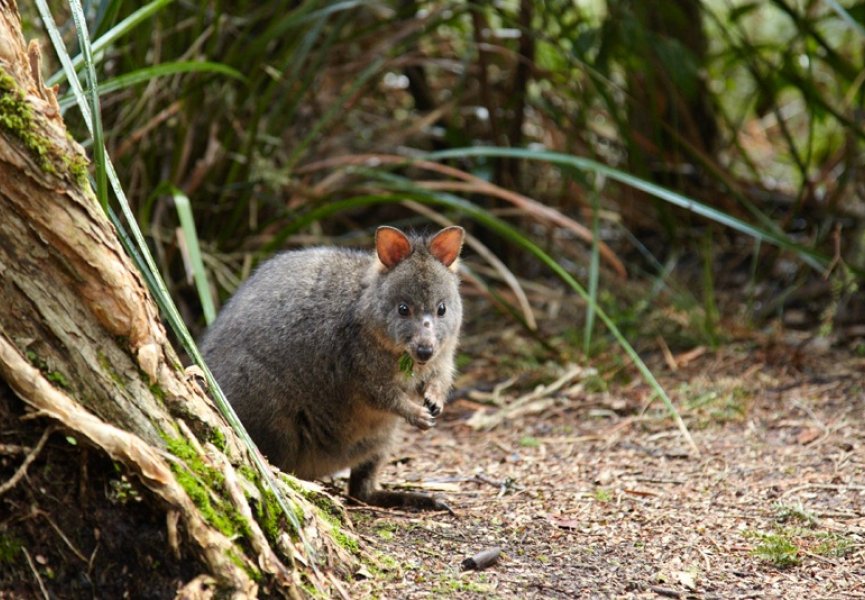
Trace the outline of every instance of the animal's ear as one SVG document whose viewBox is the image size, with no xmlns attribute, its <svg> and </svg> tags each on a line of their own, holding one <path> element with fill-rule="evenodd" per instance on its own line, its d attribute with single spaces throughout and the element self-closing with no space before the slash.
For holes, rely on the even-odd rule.
<svg viewBox="0 0 865 600">
<path fill-rule="evenodd" d="M 393 227 L 387 226 L 380 226 L 376 232 L 376 250 L 379 260 L 388 271 L 396 266 L 410 255 L 412 251 L 411 243 L 407 236 L 401 231 Z"/>
<path fill-rule="evenodd" d="M 452 271 L 456 271 L 458 267 L 458 259 L 464 239 L 465 232 L 463 228 L 458 226 L 452 226 L 444 229 L 439 232 L 429 241 L 428 246 L 430 253 L 438 260 Z"/>
</svg>

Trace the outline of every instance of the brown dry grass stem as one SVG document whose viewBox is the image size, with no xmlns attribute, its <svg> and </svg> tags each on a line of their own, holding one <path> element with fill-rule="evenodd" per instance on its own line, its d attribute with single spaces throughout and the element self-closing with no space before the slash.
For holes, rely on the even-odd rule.
<svg viewBox="0 0 865 600">
<path fill-rule="evenodd" d="M 594 243 L 594 237 L 591 231 L 578 222 L 554 209 L 526 196 L 498 186 L 457 168 L 425 160 L 414 160 L 403 156 L 383 154 L 359 154 L 332 158 L 314 162 L 297 169 L 298 174 L 308 173 L 346 166 L 390 164 L 395 165 L 402 164 L 438 173 L 458 181 L 415 181 L 418 186 L 427 189 L 466 192 L 491 196 L 508 202 L 521 210 L 528 216 L 536 220 L 565 228 L 587 243 Z M 606 243 L 597 240 L 601 258 L 621 277 L 627 277 L 627 271 L 623 263 Z M 325 193 L 335 179 L 325 179 L 327 187 L 316 186 L 315 191 L 321 194 Z"/>
</svg>

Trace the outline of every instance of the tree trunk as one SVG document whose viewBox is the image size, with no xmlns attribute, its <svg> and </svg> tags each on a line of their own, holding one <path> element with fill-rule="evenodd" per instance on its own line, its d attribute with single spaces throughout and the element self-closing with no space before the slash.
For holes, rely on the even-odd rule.
<svg viewBox="0 0 865 600">
<path fill-rule="evenodd" d="M 698 194 L 705 186 L 701 175 L 704 163 L 713 161 L 718 135 L 717 120 L 703 73 L 708 49 L 703 23 L 703 7 L 700 0 L 609 0 L 605 37 L 612 39 L 625 69 L 627 100 L 627 130 L 625 137 L 629 171 L 680 191 Z M 631 231 L 656 230 L 659 221 L 669 235 L 675 235 L 678 212 L 643 192 L 631 190 L 623 199 L 620 205 L 625 223 Z M 646 206 L 654 206 L 654 212 Z"/>
<path fill-rule="evenodd" d="M 700 0 L 676 0 L 672 2 L 652 2 L 629 0 L 617 0 L 611 4 L 611 19 L 634 20 L 639 33 L 630 37 L 627 43 L 641 69 L 632 66 L 628 73 L 628 93 L 630 97 L 628 117 L 637 145 L 647 157 L 662 155 L 669 164 L 675 165 L 683 161 L 694 162 L 693 153 L 700 152 L 711 158 L 718 134 L 717 122 L 702 71 L 705 65 L 708 45 L 703 26 L 703 8 Z"/>
<path fill-rule="evenodd" d="M 23 488 L 37 480 L 38 456 L 49 435 L 30 449 L 27 442 L 59 426 L 68 439 L 86 440 L 91 452 L 107 455 L 141 489 L 142 501 L 164 516 L 163 562 L 168 550 L 195 563 L 188 572 L 204 575 L 183 581 L 178 593 L 188 598 L 203 595 L 203 580 L 232 595 L 254 597 L 258 592 L 297 596 L 311 586 L 326 594 L 340 589 L 331 571 L 345 572 L 355 559 L 333 541 L 334 521 L 322 521 L 313 503 L 326 503 L 337 517 L 343 513 L 328 497 L 283 475 L 279 479 L 284 494 L 302 514 L 303 531 L 293 531 L 275 507 L 272 494 L 255 474 L 248 453 L 192 378 L 186 375 L 160 323 L 156 306 L 87 183 L 87 161 L 81 148 L 68 138 L 54 93 L 41 83 L 38 45 L 25 46 L 17 8 L 7 0 L 0 0 L 0 380 L 0 436 L 0 561 L 4 561 L 3 547 L 24 548 L 5 556 L 33 579 L 30 589 L 64 595 L 63 582 L 40 576 L 40 565 L 26 548 L 39 540 L 17 539 L 10 543 L 9 530 L 19 519 L 5 516 L 18 509 Z M 12 408 L 8 387 L 23 401 L 28 410 Z M 91 571 L 97 550 L 78 547 L 78 554 L 91 555 Z M 5 563 L 0 570 L 0 596 L 4 586 Z M 90 486 L 93 475 L 76 480 Z M 11 461 L 17 452 L 27 459 Z M 315 548 L 301 541 L 315 540 Z M 136 544 L 134 530 L 129 543 Z"/>
</svg>

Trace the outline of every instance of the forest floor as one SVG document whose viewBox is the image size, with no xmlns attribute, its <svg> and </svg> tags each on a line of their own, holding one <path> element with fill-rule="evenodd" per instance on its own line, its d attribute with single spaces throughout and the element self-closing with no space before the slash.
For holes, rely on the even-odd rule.
<svg viewBox="0 0 865 600">
<path fill-rule="evenodd" d="M 861 345 L 844 349 L 803 333 L 761 334 L 746 332 L 715 350 L 681 343 L 670 352 L 651 334 L 641 352 L 680 412 L 699 451 L 689 446 L 662 404 L 615 347 L 599 353 L 590 361 L 598 371 L 545 351 L 557 339 L 546 336 L 543 344 L 500 324 L 464 336 L 462 366 L 455 396 L 437 427 L 427 433 L 406 429 L 382 478 L 386 485 L 441 494 L 455 514 L 384 510 L 347 505 L 367 561 L 348 586 L 351 598 L 481 597 L 486 598 L 865 598 L 865 360 Z M 0 483 L 9 479 L 22 460 L 15 450 L 47 443 L 26 477 L 0 497 L 0 598 L 167 598 L 201 571 L 195 558 L 170 556 L 163 506 L 146 501 L 148 495 L 103 455 L 60 430 L 28 427 L 22 404 L 0 383 Z M 497 562 L 482 571 L 461 571 L 462 560 L 494 547 L 502 550 Z M 344 482 L 337 479 L 336 495 L 343 494 Z"/>
<path fill-rule="evenodd" d="M 650 366 L 678 407 L 700 453 L 694 452 L 643 381 L 610 385 L 590 370 L 538 364 L 514 380 L 502 382 L 503 360 L 520 340 L 506 337 L 485 341 L 458 384 L 458 393 L 438 427 L 428 432 L 406 431 L 382 480 L 395 487 L 426 490 L 446 497 L 455 514 L 430 514 L 350 507 L 352 519 L 365 547 L 380 563 L 352 584 L 351 597 L 410 598 L 430 596 L 548 598 L 865 598 L 865 360 L 860 353 L 804 344 L 807 338 L 733 343 L 716 350 L 699 349 L 663 359 L 660 351 Z M 497 546 L 502 552 L 497 562 L 483 571 L 461 570 L 462 560 Z M 498 389 L 479 391 L 479 381 L 501 384 Z M 507 415 L 503 408 L 522 401 L 522 409 Z M 529 396 L 537 384 L 554 385 Z"/>
</svg>

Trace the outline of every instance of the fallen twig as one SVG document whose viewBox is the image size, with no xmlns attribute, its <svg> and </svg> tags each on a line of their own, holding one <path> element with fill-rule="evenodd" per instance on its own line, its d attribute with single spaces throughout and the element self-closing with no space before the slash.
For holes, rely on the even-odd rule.
<svg viewBox="0 0 865 600">
<path fill-rule="evenodd" d="M 52 425 L 46 428 L 35 448 L 27 455 L 22 463 L 9 480 L 0 485 L 0 495 L 2 495 L 15 487 L 18 483 L 26 474 L 28 468 L 33 461 L 37 458 L 51 434 L 57 429 Z"/>
<path fill-rule="evenodd" d="M 498 411 L 492 413 L 480 412 L 475 413 L 467 422 L 468 426 L 478 429 L 490 429 L 511 418 L 542 411 L 555 401 L 552 395 L 579 376 L 586 373 L 586 369 L 577 365 L 570 365 L 564 374 L 554 382 L 545 386 L 539 386 L 533 391 L 511 402 L 505 407 Z"/>
<path fill-rule="evenodd" d="M 50 597 L 45 587 L 41 577 L 38 572 L 34 563 L 28 551 L 24 546 L 21 549 L 25 556 L 38 584 L 43 596 L 47 600 L 49 600 Z"/>
</svg>

